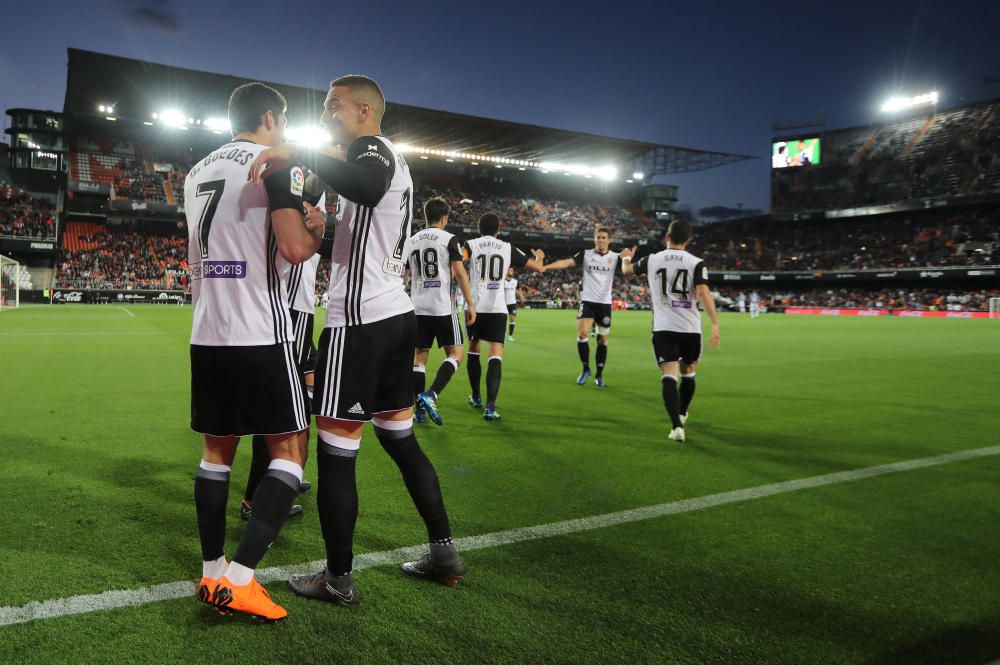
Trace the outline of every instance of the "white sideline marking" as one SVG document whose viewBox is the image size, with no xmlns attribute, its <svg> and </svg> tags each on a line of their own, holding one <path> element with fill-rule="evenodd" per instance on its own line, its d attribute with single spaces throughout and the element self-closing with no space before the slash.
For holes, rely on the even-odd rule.
<svg viewBox="0 0 1000 665">
<path fill-rule="evenodd" d="M 134 318 L 135 314 L 128 310 L 127 308 L 123 307 L 119 307 L 119 309 L 123 311 L 129 315 L 129 316 Z"/>
<path fill-rule="evenodd" d="M 454 540 L 458 549 L 464 551 L 476 550 L 576 533 L 753 500 L 797 491 L 897 473 L 955 462 L 1000 455 L 1000 445 L 797 479 L 605 514 L 500 531 Z M 194 596 L 196 592 L 196 581 L 178 581 L 137 589 L 112 591 L 32 602 L 22 606 L 0 607 L 0 626 L 139 605 Z M 416 558 L 426 549 L 425 544 L 397 549 L 363 554 L 354 557 L 355 571 Z M 313 572 L 325 565 L 324 559 L 307 563 L 259 570 L 256 577 L 263 583 L 275 581 L 294 573 Z"/>
</svg>

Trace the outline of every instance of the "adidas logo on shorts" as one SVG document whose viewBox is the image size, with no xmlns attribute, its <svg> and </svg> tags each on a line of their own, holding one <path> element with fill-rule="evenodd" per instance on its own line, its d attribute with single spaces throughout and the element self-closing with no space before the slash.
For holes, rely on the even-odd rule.
<svg viewBox="0 0 1000 665">
<path fill-rule="evenodd" d="M 364 410 L 360 404 L 361 403 L 357 403 L 351 407 L 346 413 L 357 415 L 364 415 Z"/>
</svg>

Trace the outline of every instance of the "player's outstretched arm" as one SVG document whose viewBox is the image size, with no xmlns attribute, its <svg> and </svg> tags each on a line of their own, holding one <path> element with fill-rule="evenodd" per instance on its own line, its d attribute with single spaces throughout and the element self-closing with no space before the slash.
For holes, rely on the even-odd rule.
<svg viewBox="0 0 1000 665">
<path fill-rule="evenodd" d="M 545 271 L 546 267 L 544 261 L 545 256 L 543 251 L 540 249 L 531 250 L 533 258 L 527 260 L 524 267 L 530 271 L 541 273 Z"/>
<path fill-rule="evenodd" d="M 719 320 L 717 314 L 714 298 L 707 284 L 700 284 L 695 287 L 695 292 L 696 296 L 702 305 L 711 322 L 712 332 L 708 342 L 708 348 L 720 347 L 720 335 Z"/>
<path fill-rule="evenodd" d="M 379 159 L 374 153 L 381 153 L 381 143 L 376 137 L 360 137 L 352 146 L 354 155 L 350 149 L 346 154 L 338 148 L 320 151 L 308 150 L 296 144 L 284 144 L 262 151 L 251 165 L 248 177 L 257 185 L 273 171 L 297 159 L 307 165 L 321 180 L 350 201 L 369 207 L 375 207 L 390 187 L 393 171 L 384 155 Z M 374 142 L 376 150 L 365 150 L 362 142 L 370 140 Z"/>
<path fill-rule="evenodd" d="M 555 261 L 544 266 L 544 271 L 553 270 L 557 270 L 575 267 L 576 263 L 574 257 L 564 259 Z"/>
<path fill-rule="evenodd" d="M 475 323 L 476 317 L 476 312 L 472 295 L 470 281 L 466 270 L 462 261 L 452 261 L 452 274 L 457 280 L 466 303 L 466 320 L 469 325 Z"/>
</svg>

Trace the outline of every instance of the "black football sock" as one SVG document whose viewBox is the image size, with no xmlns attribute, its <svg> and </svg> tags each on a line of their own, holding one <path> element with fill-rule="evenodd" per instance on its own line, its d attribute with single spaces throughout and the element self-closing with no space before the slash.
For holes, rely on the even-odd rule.
<svg viewBox="0 0 1000 665">
<path fill-rule="evenodd" d="M 426 382 L 426 370 L 425 366 L 414 365 L 412 374 L 413 378 L 413 383 L 414 397 L 425 391 Z"/>
<path fill-rule="evenodd" d="M 252 498 L 258 487 L 260 482 L 266 473 L 271 460 L 265 437 L 258 435 L 254 435 L 252 439 L 252 456 L 251 463 L 244 495 L 244 501 L 252 506 Z"/>
<path fill-rule="evenodd" d="M 680 420 L 680 408 L 676 377 L 670 374 L 661 376 L 663 402 L 670 417 L 673 428 L 682 427 Z"/>
<path fill-rule="evenodd" d="M 487 398 L 486 405 L 494 408 L 499 391 L 502 377 L 502 358 L 495 356 L 489 359 L 488 364 L 486 377 L 487 393 Z"/>
<path fill-rule="evenodd" d="M 399 468 L 411 498 L 425 524 L 430 542 L 442 542 L 452 537 L 450 526 L 437 474 L 433 465 L 421 449 L 410 425 L 405 430 L 394 430 L 384 429 L 376 425 L 375 432 L 382 446 Z"/>
<path fill-rule="evenodd" d="M 608 349 L 607 344 L 598 342 L 596 352 L 596 376 L 601 378 L 606 362 Z"/>
<path fill-rule="evenodd" d="M 230 476 L 230 467 L 223 465 L 209 463 L 202 460 L 195 479 L 195 500 L 198 526 L 202 552 L 202 560 L 213 561 L 224 555 L 226 513 Z"/>
<path fill-rule="evenodd" d="M 686 375 L 682 375 L 679 393 L 680 397 L 680 413 L 686 415 L 690 404 L 694 396 L 696 387 L 695 378 L 695 372 Z"/>
<path fill-rule="evenodd" d="M 578 339 L 578 348 L 579 356 L 585 371 L 590 369 L 589 362 L 589 354 L 590 352 L 589 341 L 586 337 L 582 339 Z"/>
<path fill-rule="evenodd" d="M 516 324 L 515 322 L 510 322 L 508 326 L 508 336 L 513 337 Z"/>
<path fill-rule="evenodd" d="M 357 448 L 351 448 L 358 443 L 321 431 L 317 454 L 318 474 L 317 504 L 322 532 L 326 547 L 327 569 L 331 575 L 340 576 L 351 572 L 353 557 L 353 536 L 358 513 L 358 495 L 356 477 Z"/>
<path fill-rule="evenodd" d="M 436 396 L 440 395 L 458 368 L 458 361 L 453 358 L 448 358 L 443 361 L 438 370 L 431 386 L 431 390 Z"/>
<path fill-rule="evenodd" d="M 480 387 L 482 371 L 480 361 L 480 353 L 469 352 L 468 357 L 467 370 L 473 397 L 477 399 L 481 397 Z"/>
<path fill-rule="evenodd" d="M 232 561 L 248 568 L 255 569 L 273 543 L 285 522 L 301 485 L 302 469 L 296 464 L 287 460 L 274 459 L 261 481 L 252 499 L 253 511 Z"/>
</svg>

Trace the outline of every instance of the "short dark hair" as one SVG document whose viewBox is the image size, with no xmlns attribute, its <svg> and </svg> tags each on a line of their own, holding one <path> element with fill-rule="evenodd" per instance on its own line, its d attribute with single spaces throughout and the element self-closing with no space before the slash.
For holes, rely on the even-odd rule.
<svg viewBox="0 0 1000 665">
<path fill-rule="evenodd" d="M 693 226 L 687 221 L 678 219 L 673 221 L 669 226 L 667 232 L 671 242 L 675 244 L 682 244 L 693 238 Z"/>
<path fill-rule="evenodd" d="M 605 226 L 598 226 L 595 230 L 594 235 L 596 236 L 597 234 L 604 233 L 610 237 L 612 235 L 610 229 Z"/>
<path fill-rule="evenodd" d="M 254 132 L 261 126 L 263 116 L 270 110 L 276 118 L 286 111 L 287 105 L 285 98 L 280 92 L 260 82 L 252 82 L 238 86 L 230 95 L 228 113 L 232 135 L 236 135 L 243 132 Z"/>
<path fill-rule="evenodd" d="M 425 220 L 428 225 L 436 223 L 449 214 L 451 209 L 448 203 L 442 197 L 435 197 L 426 201 L 423 207 Z"/>
<path fill-rule="evenodd" d="M 337 78 L 331 82 L 330 87 L 343 86 L 349 88 L 352 92 L 360 90 L 368 93 L 374 98 L 368 100 L 375 110 L 379 120 L 384 114 L 386 106 L 386 102 L 384 94 L 377 82 L 373 79 L 364 75 L 351 74 L 342 76 Z"/>
<path fill-rule="evenodd" d="M 500 219 L 498 215 L 491 212 L 482 214 L 478 221 L 478 227 L 481 234 L 489 236 L 496 236 L 500 228 Z"/>
</svg>

